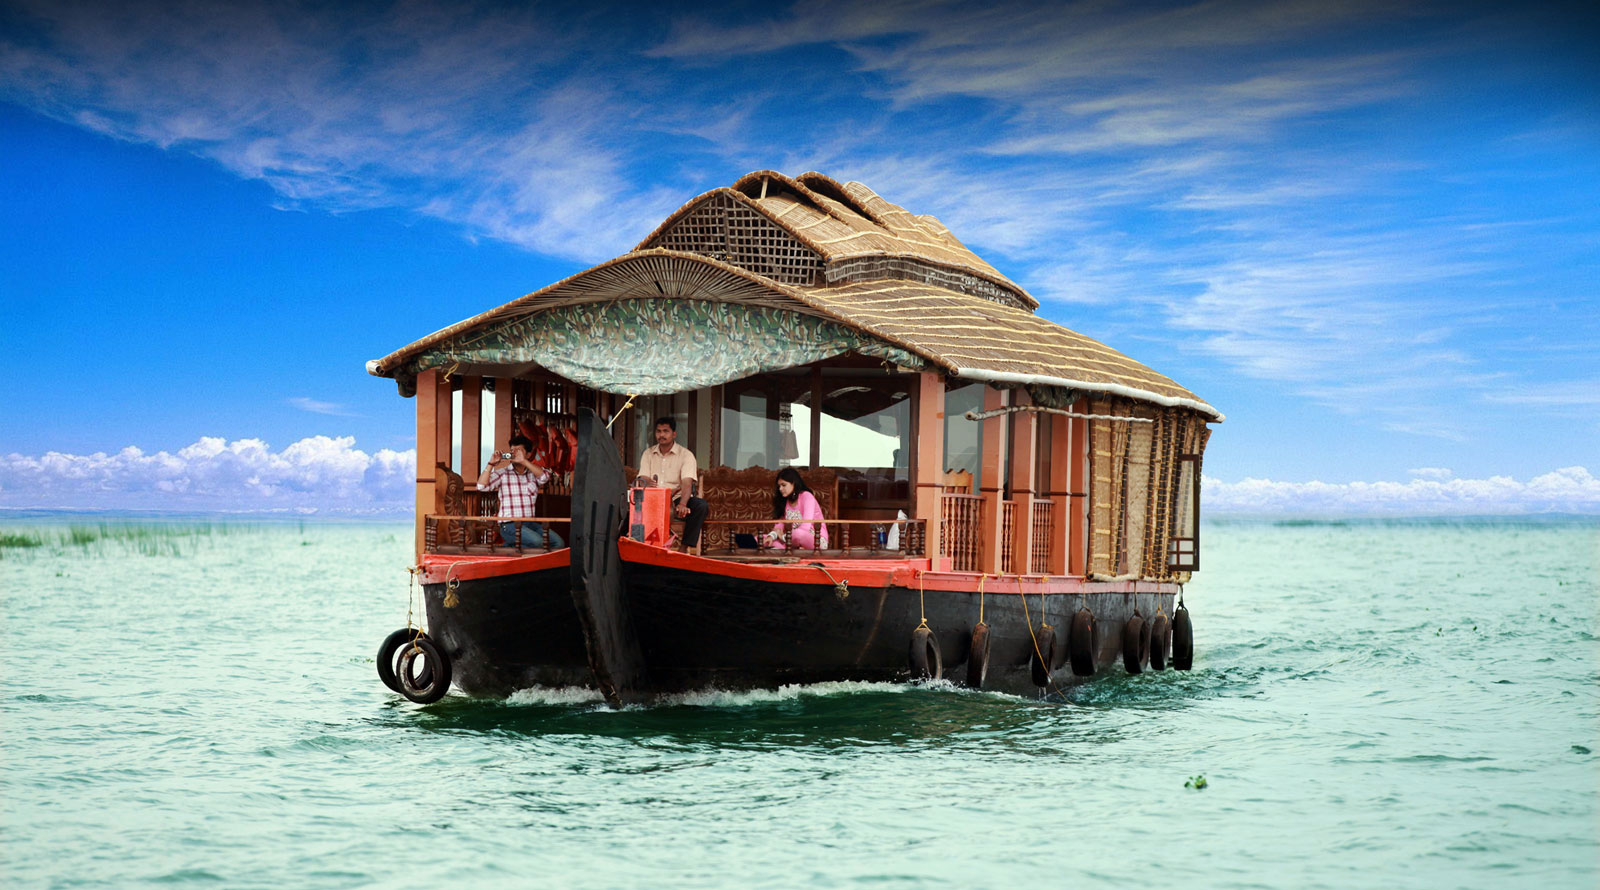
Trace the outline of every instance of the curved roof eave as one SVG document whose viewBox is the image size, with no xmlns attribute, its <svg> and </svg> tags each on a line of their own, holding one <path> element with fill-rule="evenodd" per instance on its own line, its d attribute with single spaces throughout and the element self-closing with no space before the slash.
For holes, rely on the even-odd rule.
<svg viewBox="0 0 1600 890">
<path fill-rule="evenodd" d="M 811 314 L 849 326 L 919 356 L 954 376 L 997 383 L 1050 385 L 1127 397 L 1171 407 L 1184 407 L 1222 421 L 1222 413 L 1174 384 L 1180 395 L 1157 392 L 1136 386 L 1107 381 L 1086 380 L 1039 373 L 1024 373 L 978 367 L 966 362 L 960 364 L 940 351 L 844 312 L 837 299 L 821 291 L 814 297 L 803 289 L 785 285 L 728 263 L 694 253 L 657 249 L 631 252 L 579 272 L 539 290 L 431 334 L 366 365 L 369 374 L 391 378 L 406 359 L 452 337 L 502 320 L 533 314 L 556 306 L 618 298 L 603 296 L 559 293 L 621 266 L 661 259 L 693 264 L 742 281 L 781 299 Z M 1094 340 L 1102 350 L 1117 356 L 1128 365 L 1155 374 L 1149 368 Z M 1065 328 L 1021 310 L 1009 310 L 1028 317 L 1035 324 L 1046 325 L 1071 334 Z M 944 292 L 951 299 L 982 300 L 953 292 Z"/>
</svg>

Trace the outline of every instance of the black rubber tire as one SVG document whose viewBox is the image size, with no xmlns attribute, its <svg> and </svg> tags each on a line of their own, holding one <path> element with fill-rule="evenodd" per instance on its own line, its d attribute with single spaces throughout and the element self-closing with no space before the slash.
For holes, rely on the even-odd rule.
<svg viewBox="0 0 1600 890">
<path fill-rule="evenodd" d="M 1141 629 L 1140 644 L 1140 658 L 1142 667 L 1150 667 L 1150 654 L 1152 647 L 1152 637 L 1153 619 L 1146 619 Z"/>
<path fill-rule="evenodd" d="M 969 688 L 982 689 L 986 680 L 990 651 L 990 627 L 986 624 L 980 623 L 975 625 L 972 632 L 967 663 L 966 684 Z"/>
<path fill-rule="evenodd" d="M 427 636 L 420 628 L 402 628 L 391 633 L 383 641 L 379 648 L 376 660 L 376 668 L 381 681 L 391 690 L 397 693 L 403 693 L 396 671 L 397 660 L 402 646 L 408 644 L 416 636 Z M 425 665 L 424 671 L 432 670 Z"/>
<path fill-rule="evenodd" d="M 1030 656 L 1031 677 L 1034 685 L 1042 688 L 1049 685 L 1049 679 L 1055 659 L 1055 634 L 1053 626 L 1045 624 L 1034 630 L 1035 649 Z"/>
<path fill-rule="evenodd" d="M 1129 674 L 1139 674 L 1142 670 L 1142 646 L 1144 622 L 1142 616 L 1136 612 L 1124 625 L 1122 644 L 1124 667 Z"/>
<path fill-rule="evenodd" d="M 924 626 L 916 628 L 911 639 L 909 656 L 913 679 L 931 679 L 936 680 L 942 678 L 942 659 L 937 639 L 929 628 Z"/>
<path fill-rule="evenodd" d="M 1187 607 L 1180 606 L 1173 617 L 1172 624 L 1172 665 L 1176 670 L 1187 671 L 1192 668 L 1194 651 L 1193 644 L 1192 624 Z"/>
<path fill-rule="evenodd" d="M 1149 653 L 1149 662 L 1152 669 L 1158 671 L 1163 671 L 1167 667 L 1172 637 L 1170 621 L 1165 614 L 1159 612 L 1151 624 L 1151 643 Z"/>
<path fill-rule="evenodd" d="M 1085 607 L 1076 612 L 1069 627 L 1068 642 L 1068 654 L 1073 673 L 1077 676 L 1092 676 L 1095 671 L 1095 624 L 1092 612 Z"/>
<path fill-rule="evenodd" d="M 430 704 L 439 700 L 449 691 L 452 677 L 452 668 L 448 658 L 433 642 L 425 638 L 418 638 L 402 650 L 397 671 L 402 695 L 419 704 Z M 419 655 L 426 658 L 431 670 L 425 669 L 419 673 L 414 668 L 414 661 Z"/>
</svg>

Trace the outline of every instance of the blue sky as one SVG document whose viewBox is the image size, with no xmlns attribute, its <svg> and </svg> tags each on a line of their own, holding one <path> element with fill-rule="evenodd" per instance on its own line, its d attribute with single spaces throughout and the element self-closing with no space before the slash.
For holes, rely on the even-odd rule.
<svg viewBox="0 0 1600 890">
<path fill-rule="evenodd" d="M 792 5 L 527 6 L 0 2 L 0 292 L 7 320 L 0 338 L 15 374 L 0 403 L 0 506 L 255 506 L 375 509 L 404 499 L 404 452 L 412 446 L 412 405 L 361 365 L 429 332 L 626 250 L 687 198 L 761 167 L 859 180 L 916 213 L 930 213 L 1044 303 L 1040 314 L 1102 340 L 1176 378 L 1227 413 L 1207 453 L 1208 499 L 1234 510 L 1600 509 L 1600 156 L 1600 15 L 1580 5 L 1276 3 L 990 5 L 892 2 Z"/>
</svg>

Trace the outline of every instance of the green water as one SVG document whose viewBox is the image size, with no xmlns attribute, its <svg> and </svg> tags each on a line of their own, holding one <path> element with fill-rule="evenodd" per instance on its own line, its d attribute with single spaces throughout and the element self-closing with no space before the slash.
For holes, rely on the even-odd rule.
<svg viewBox="0 0 1600 890">
<path fill-rule="evenodd" d="M 502 703 L 456 697 L 419 709 L 380 686 L 370 658 L 384 634 L 406 623 L 409 526 L 178 524 L 134 527 L 0 524 L 0 598 L 6 647 L 0 707 L 0 882 L 7 887 L 846 887 L 1596 887 L 1600 872 L 1600 639 L 1597 635 L 1600 524 L 1532 521 L 1293 524 L 1222 522 L 1205 526 L 1205 569 L 1187 589 L 1199 649 L 1193 673 L 1106 674 L 1056 704 L 947 688 L 862 685 L 686 697 L 670 705 L 612 713 L 577 691 L 524 692 Z"/>
</svg>

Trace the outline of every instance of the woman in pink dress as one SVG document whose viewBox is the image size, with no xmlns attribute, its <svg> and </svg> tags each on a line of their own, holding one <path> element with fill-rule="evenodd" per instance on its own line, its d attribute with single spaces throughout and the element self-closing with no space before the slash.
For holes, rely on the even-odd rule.
<svg viewBox="0 0 1600 890">
<path fill-rule="evenodd" d="M 773 515 L 776 520 L 824 520 L 823 513 L 815 496 L 795 469 L 788 466 L 780 470 L 776 479 L 773 500 Z M 797 549 L 828 549 L 828 536 L 825 524 L 789 524 L 788 529 L 790 545 Z M 783 541 L 784 522 L 774 524 L 771 532 L 763 537 L 763 545 L 771 549 L 787 549 Z"/>
</svg>

